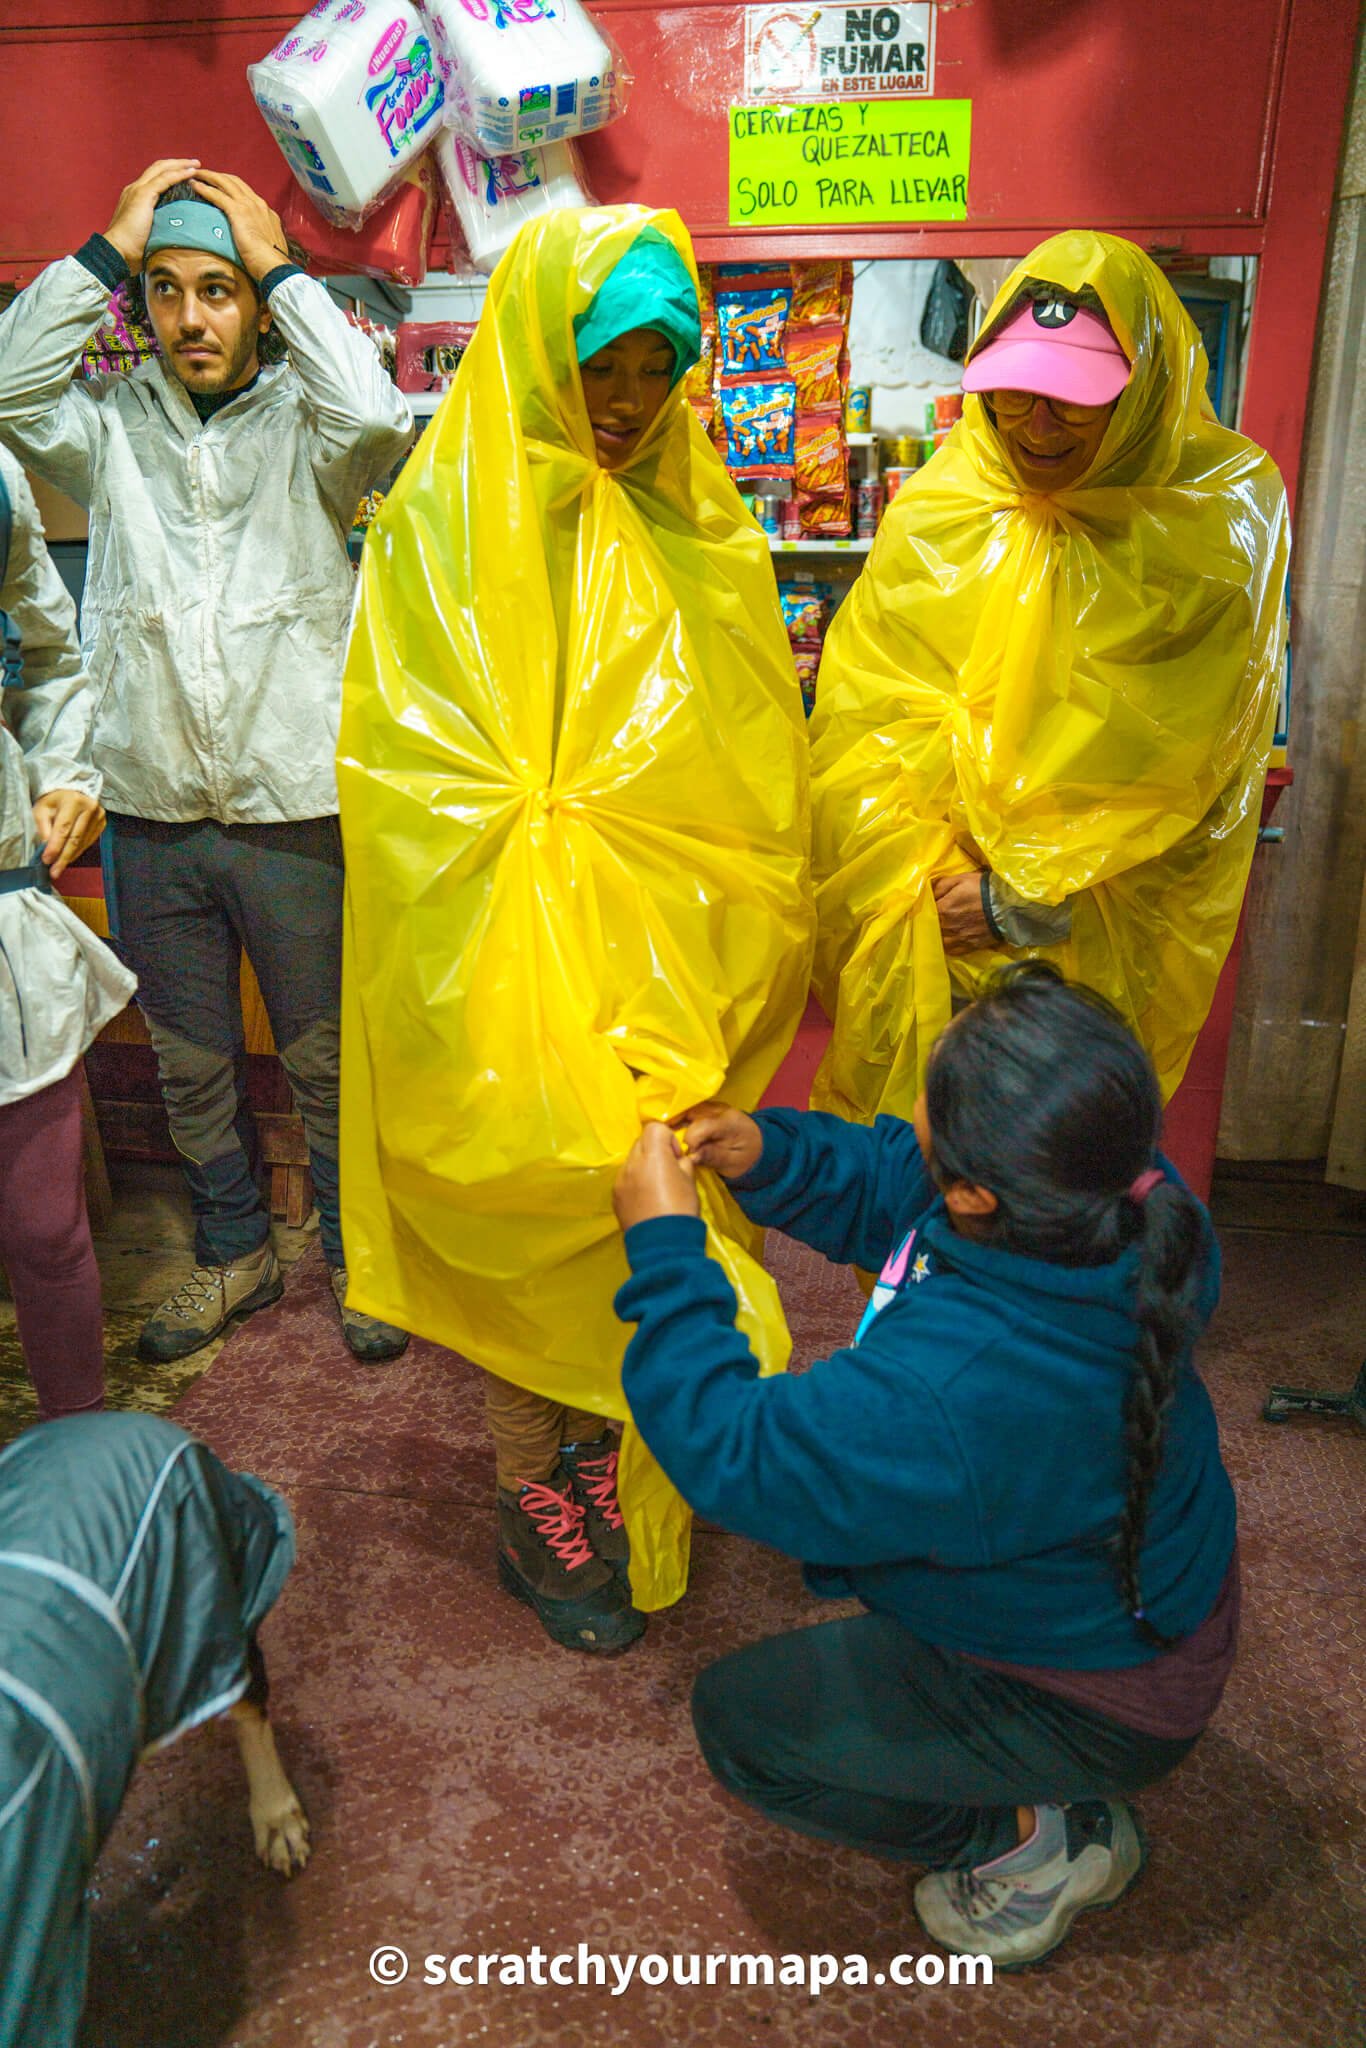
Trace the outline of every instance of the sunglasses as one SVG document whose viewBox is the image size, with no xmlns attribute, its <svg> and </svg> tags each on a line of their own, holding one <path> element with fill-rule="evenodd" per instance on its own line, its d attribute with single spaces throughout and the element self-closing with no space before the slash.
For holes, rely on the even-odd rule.
<svg viewBox="0 0 1366 2048">
<path fill-rule="evenodd" d="M 982 394 L 995 416 L 1013 423 L 1026 419 L 1042 396 L 1032 392 L 1003 389 Z M 1073 426 L 1082 426 L 1094 422 L 1107 408 L 1102 405 L 1088 405 L 1044 397 L 1043 402 L 1057 423 Z"/>
</svg>

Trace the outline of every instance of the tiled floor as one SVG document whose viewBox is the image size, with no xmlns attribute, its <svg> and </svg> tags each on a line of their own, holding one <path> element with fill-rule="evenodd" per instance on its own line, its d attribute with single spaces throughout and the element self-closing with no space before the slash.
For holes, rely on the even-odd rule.
<svg viewBox="0 0 1366 2048">
<path fill-rule="evenodd" d="M 484 1951 L 729 1952 L 773 1960 L 815 1952 L 864 1958 L 872 1976 L 924 1945 L 909 1911 L 905 1870 L 782 1834 L 711 1785 L 691 1738 L 686 1698 L 699 1665 L 764 1631 L 823 1618 L 788 1560 L 713 1531 L 698 1535 L 691 1590 L 628 1657 L 603 1665 L 555 1651 L 494 1581 L 489 1462 L 472 1373 L 428 1344 L 386 1369 L 356 1367 L 343 1349 L 316 1252 L 298 1268 L 283 1302 L 235 1335 L 177 1412 L 224 1455 L 281 1485 L 298 1517 L 301 1561 L 265 1631 L 280 1739 L 315 1824 L 316 1861 L 289 1887 L 253 1865 L 232 1742 L 210 1729 L 143 1768 L 98 1872 L 87 2048 L 458 2048 L 494 2041 L 510 2048 L 752 2048 L 1363 2048 L 1361 1940 L 1366 1893 L 1366 1606 L 1362 1594 L 1366 1435 L 1341 1424 L 1264 1425 L 1259 1406 L 1270 1379 L 1348 1383 L 1366 1342 L 1366 1248 L 1354 1216 L 1282 1183 L 1278 1194 L 1221 1193 L 1227 1287 L 1204 1357 L 1241 1503 L 1247 1603 L 1243 1654 L 1216 1724 L 1182 1769 L 1141 1801 L 1154 1849 L 1143 1885 L 1115 1914 L 1093 1916 L 1043 1969 L 980 1988 L 838 1984 L 817 1997 L 784 1985 L 535 1988 L 494 1977 L 484 1989 L 423 1983 L 423 1957 Z M 843 1340 L 859 1302 L 847 1278 L 792 1247 L 773 1246 L 800 1358 Z M 382 1942 L 404 1947 L 414 1964 L 402 1986 L 375 1985 L 366 1960 Z"/>
<path fill-rule="evenodd" d="M 112 1169 L 116 1205 L 109 1226 L 95 1239 L 105 1306 L 105 1361 L 108 1405 L 163 1413 L 207 1370 L 227 1340 L 222 1338 L 189 1358 L 169 1366 L 143 1364 L 136 1356 L 137 1337 L 148 1314 L 181 1283 L 192 1265 L 193 1225 L 183 1178 L 175 1167 L 117 1163 Z M 36 1401 L 20 1354 L 13 1307 L 0 1269 L 0 1445 L 36 1420 Z M 316 1240 L 316 1217 L 301 1231 L 274 1226 L 273 1234 L 280 1262 L 288 1271 Z"/>
</svg>

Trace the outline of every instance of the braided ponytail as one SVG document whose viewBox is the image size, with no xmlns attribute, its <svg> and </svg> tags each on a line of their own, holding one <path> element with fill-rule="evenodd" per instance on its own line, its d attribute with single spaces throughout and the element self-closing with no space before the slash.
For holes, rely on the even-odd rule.
<svg viewBox="0 0 1366 2048">
<path fill-rule="evenodd" d="M 1156 1649 L 1170 1648 L 1173 1640 L 1158 1632 L 1145 1615 L 1139 1573 L 1139 1562 L 1148 1504 L 1162 1459 L 1166 1417 L 1174 1397 L 1178 1371 L 1195 1333 L 1194 1297 L 1202 1238 L 1200 1211 L 1186 1190 L 1163 1180 L 1138 1204 L 1143 1225 L 1135 1312 L 1139 1326 L 1139 1340 L 1124 1412 L 1127 1471 L 1126 1501 L 1113 1548 L 1122 1595 L 1143 1638 Z"/>
<path fill-rule="evenodd" d="M 1126 1495 L 1118 1529 L 1108 1543 L 1122 1596 L 1143 1639 L 1158 1650 L 1171 1644 L 1145 1617 L 1139 1565 L 1149 1503 L 1161 1465 L 1166 1424 L 1182 1363 L 1195 1334 L 1204 1231 L 1202 1211 L 1185 1189 L 1165 1180 L 1153 1166 L 1163 1108 L 1152 1064 L 1122 1017 L 1094 991 L 1064 981 L 1048 963 L 1027 960 L 1002 970 L 936 1042 L 925 1081 L 934 1177 L 942 1189 L 959 1182 L 991 1190 L 997 1208 L 979 1224 L 984 1239 L 1004 1250 L 1066 1266 L 1106 1265 L 1137 1244 L 1140 1258 L 1134 1310 L 1140 1333 L 1124 1408 Z"/>
</svg>

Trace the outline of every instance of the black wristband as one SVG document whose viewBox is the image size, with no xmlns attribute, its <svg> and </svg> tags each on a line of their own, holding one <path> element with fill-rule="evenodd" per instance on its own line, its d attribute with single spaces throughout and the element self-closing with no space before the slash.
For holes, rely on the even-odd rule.
<svg viewBox="0 0 1366 2048">
<path fill-rule="evenodd" d="M 131 273 L 123 256 L 103 234 L 95 233 L 74 253 L 77 260 L 111 292 L 127 281 Z"/>
<path fill-rule="evenodd" d="M 258 281 L 257 290 L 262 301 L 268 300 L 274 289 L 289 278 L 298 275 L 308 275 L 302 268 L 289 260 L 274 267 Z"/>
<path fill-rule="evenodd" d="M 997 921 L 992 905 L 990 887 L 992 873 L 988 870 L 983 870 L 981 877 L 981 900 L 984 919 L 991 937 L 999 944 L 1007 943 L 1005 934 Z"/>
</svg>

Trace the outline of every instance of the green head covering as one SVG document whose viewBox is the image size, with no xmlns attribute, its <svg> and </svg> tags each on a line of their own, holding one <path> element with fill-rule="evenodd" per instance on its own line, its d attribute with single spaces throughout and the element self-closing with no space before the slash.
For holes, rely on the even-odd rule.
<svg viewBox="0 0 1366 2048">
<path fill-rule="evenodd" d="M 583 362 L 628 331 L 645 328 L 662 333 L 673 347 L 676 362 L 671 389 L 699 359 L 701 351 L 700 315 L 696 290 L 684 262 L 668 238 L 655 227 L 645 227 L 610 273 L 586 310 L 574 319 L 578 360 Z"/>
<path fill-rule="evenodd" d="M 165 201 L 156 208 L 143 257 L 144 270 L 150 257 L 165 248 L 186 249 L 222 257 L 242 269 L 246 268 L 238 251 L 227 216 L 217 207 L 200 200 Z"/>
</svg>

